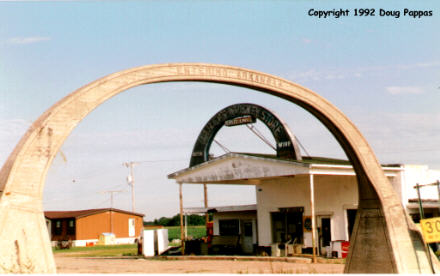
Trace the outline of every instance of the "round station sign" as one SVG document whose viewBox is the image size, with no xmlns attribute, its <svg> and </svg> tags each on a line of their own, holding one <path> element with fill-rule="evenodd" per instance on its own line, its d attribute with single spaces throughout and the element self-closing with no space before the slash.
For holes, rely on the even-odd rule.
<svg viewBox="0 0 440 276">
<path fill-rule="evenodd" d="M 225 108 L 216 113 L 204 126 L 197 139 L 192 152 L 190 163 L 190 167 L 197 165 L 209 160 L 209 149 L 218 131 L 224 126 L 230 127 L 239 125 L 255 123 L 258 120 L 265 124 L 271 132 L 275 140 L 277 157 L 286 159 L 297 160 L 302 160 L 299 148 L 295 138 L 287 127 L 285 123 L 280 120 L 274 113 L 263 107 L 255 104 L 245 103 L 231 105 Z"/>
</svg>

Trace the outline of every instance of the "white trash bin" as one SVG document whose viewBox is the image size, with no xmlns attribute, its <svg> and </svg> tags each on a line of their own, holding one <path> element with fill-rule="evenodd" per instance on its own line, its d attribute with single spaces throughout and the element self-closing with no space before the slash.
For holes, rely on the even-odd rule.
<svg viewBox="0 0 440 276">
<path fill-rule="evenodd" d="M 155 255 L 155 231 L 153 230 L 145 230 L 141 233 L 143 233 L 143 237 L 142 250 L 144 256 L 147 257 L 151 257 Z"/>
</svg>

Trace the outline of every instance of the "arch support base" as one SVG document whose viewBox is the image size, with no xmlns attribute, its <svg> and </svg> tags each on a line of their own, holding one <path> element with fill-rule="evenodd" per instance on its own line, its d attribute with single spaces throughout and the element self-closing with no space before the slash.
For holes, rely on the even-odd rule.
<svg viewBox="0 0 440 276">
<path fill-rule="evenodd" d="M 425 251 L 423 240 L 412 221 L 402 208 L 403 216 L 395 216 L 398 211 L 390 209 L 384 210 L 377 195 L 372 186 L 366 179 L 358 176 L 359 186 L 359 206 L 357 211 L 355 223 L 350 242 L 350 250 L 346 262 L 344 273 L 390 273 L 431 274 L 439 269 L 439 263 L 436 259 L 432 259 L 429 252 Z M 385 217 L 384 212 L 388 215 L 388 222 Z M 394 228 L 397 224 L 401 228 Z M 432 260 L 432 265 L 429 261 L 430 257 Z"/>
<path fill-rule="evenodd" d="M 348 256 L 345 268 L 343 273 L 397 273 L 397 271 L 389 241 L 386 233 L 387 231 L 384 216 L 379 208 L 359 208 L 356 215 L 356 222 L 353 231 L 350 247 L 350 256 Z"/>
<path fill-rule="evenodd" d="M 0 199 L 0 273 L 56 273 L 56 268 L 51 247 L 48 233 L 40 200 L 22 195 L 11 194 L 7 195 L 3 195 Z"/>
</svg>

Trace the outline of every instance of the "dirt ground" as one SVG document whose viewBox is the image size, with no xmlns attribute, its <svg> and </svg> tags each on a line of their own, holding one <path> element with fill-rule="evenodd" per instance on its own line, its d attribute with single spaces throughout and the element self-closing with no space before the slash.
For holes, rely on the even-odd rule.
<svg viewBox="0 0 440 276">
<path fill-rule="evenodd" d="M 174 273 L 172 274 L 181 273 L 231 273 L 235 274 L 262 273 L 282 274 L 289 273 L 301 273 L 299 274 L 317 273 L 321 274 L 326 273 L 343 273 L 344 264 L 316 264 L 294 263 L 275 261 L 245 261 L 223 260 L 160 260 L 125 258 L 95 258 L 55 256 L 57 269 L 57 273 Z"/>
</svg>

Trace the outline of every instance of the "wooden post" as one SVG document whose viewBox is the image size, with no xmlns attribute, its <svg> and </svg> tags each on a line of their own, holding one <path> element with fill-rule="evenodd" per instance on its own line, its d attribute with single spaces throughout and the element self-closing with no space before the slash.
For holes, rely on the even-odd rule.
<svg viewBox="0 0 440 276">
<path fill-rule="evenodd" d="M 418 182 L 415 187 L 416 187 L 417 191 L 419 206 L 420 219 L 424 219 L 425 218 L 424 213 L 423 204 L 422 206 L 422 201 L 420 193 L 420 189 L 421 185 L 420 186 Z"/>
<path fill-rule="evenodd" d="M 112 213 L 112 209 L 109 210 L 110 224 L 110 233 L 113 233 L 113 222 Z"/>
<path fill-rule="evenodd" d="M 183 202 L 182 187 L 182 183 L 179 183 L 179 194 L 180 212 L 180 228 L 181 236 L 181 250 L 183 256 L 185 252 L 184 229 L 183 226 Z"/>
<path fill-rule="evenodd" d="M 135 183 L 133 170 L 134 162 L 130 162 L 129 164 L 130 172 L 129 171 L 131 178 L 131 188 L 132 204 L 132 212 L 135 212 L 135 198 L 134 183 Z"/>
<path fill-rule="evenodd" d="M 313 263 L 317 263 L 316 250 L 316 226 L 315 215 L 314 196 L 314 181 L 313 174 L 310 174 L 310 199 L 311 209 L 312 229 L 312 245 L 313 259 Z"/>
<path fill-rule="evenodd" d="M 188 227 L 187 229 L 188 224 L 187 217 L 187 213 L 185 213 L 184 216 L 184 240 L 186 240 L 188 236 Z"/>
<path fill-rule="evenodd" d="M 420 188 L 424 186 L 438 185 L 438 180 L 437 182 L 429 184 L 421 185 L 418 183 L 417 182 L 415 187 L 417 191 L 418 198 L 419 204 L 420 220 L 425 219 L 423 204 L 422 199 L 420 192 Z M 430 256 L 430 249 L 428 244 L 424 241 L 424 245 L 426 254 L 429 256 Z M 432 271 L 434 272 L 435 271 L 433 267 L 431 258 L 428 258 L 429 263 Z"/>
<path fill-rule="evenodd" d="M 208 201 L 207 188 L 207 184 L 203 184 L 204 192 L 204 207 L 207 208 L 208 208 Z M 205 218 L 205 224 L 207 227 L 209 220 L 209 215 L 207 210 L 206 209 Z"/>
<path fill-rule="evenodd" d="M 436 183 L 438 193 L 438 197 L 439 207 L 440 209 L 440 180 L 437 180 Z"/>
</svg>

